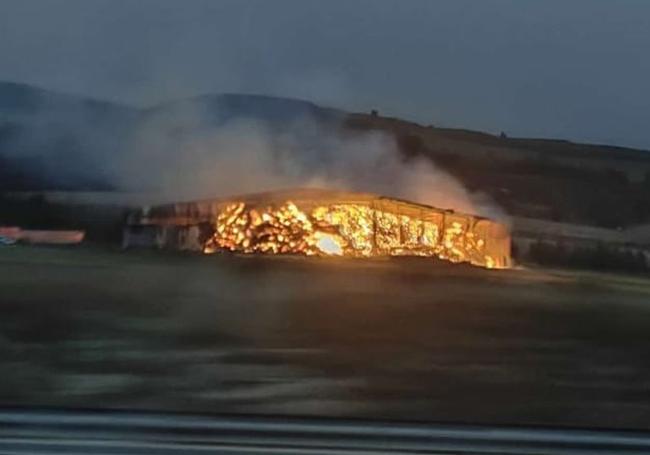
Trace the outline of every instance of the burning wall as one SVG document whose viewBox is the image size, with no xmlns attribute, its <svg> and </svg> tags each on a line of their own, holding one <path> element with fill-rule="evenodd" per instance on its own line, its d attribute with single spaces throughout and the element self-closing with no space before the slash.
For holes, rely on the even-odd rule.
<svg viewBox="0 0 650 455">
<path fill-rule="evenodd" d="M 436 257 L 454 262 L 465 262 L 489 268 L 506 268 L 511 265 L 509 232 L 505 226 L 492 220 L 369 194 L 310 190 L 293 190 L 236 197 L 225 200 L 192 202 L 155 207 L 135 215 L 129 223 L 133 226 L 156 226 L 158 246 L 187 247 L 209 253 L 228 251 L 244 253 L 295 254 L 315 256 L 331 256 L 335 255 L 355 257 L 390 256 L 421 256 Z"/>
</svg>

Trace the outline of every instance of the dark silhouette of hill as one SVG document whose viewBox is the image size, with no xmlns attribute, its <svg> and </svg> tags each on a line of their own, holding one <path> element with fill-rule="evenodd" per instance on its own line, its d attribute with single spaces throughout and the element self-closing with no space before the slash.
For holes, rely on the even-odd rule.
<svg viewBox="0 0 650 455">
<path fill-rule="evenodd" d="M 281 127 L 287 124 L 302 121 L 305 117 L 318 122 L 331 123 L 340 121 L 345 117 L 346 113 L 340 110 L 322 107 L 307 101 L 262 95 L 240 94 L 208 94 L 180 100 L 164 103 L 145 110 L 144 114 L 148 116 L 161 114 L 168 115 L 181 114 L 190 110 L 197 111 L 205 118 L 217 125 L 239 118 L 257 120 Z"/>
<path fill-rule="evenodd" d="M 22 84 L 0 82 L 0 189 L 29 190 L 58 189 L 110 189 L 109 177 L 106 172 L 106 160 L 123 146 L 126 137 L 140 115 L 136 110 L 113 103 L 95 100 L 73 95 L 62 94 Z"/>
<path fill-rule="evenodd" d="M 378 131 L 394 137 L 405 160 L 420 156 L 427 158 L 457 177 L 472 191 L 488 194 L 510 213 L 515 215 L 614 227 L 648 221 L 650 217 L 650 152 L 606 145 L 581 144 L 563 140 L 518 138 L 460 129 L 438 128 L 372 114 L 351 114 L 336 109 L 324 108 L 307 101 L 257 95 L 233 94 L 210 94 L 164 103 L 144 110 L 109 102 L 49 91 L 23 84 L 0 83 L 0 191 L 19 190 L 115 190 L 116 175 L 121 169 L 116 163 L 128 156 L 134 135 L 146 125 L 162 121 L 169 138 L 210 130 L 237 119 L 257 122 L 283 134 L 301 135 L 301 124 L 314 124 L 336 134 L 364 131 Z M 198 123 L 184 124 L 188 117 L 199 119 Z"/>
<path fill-rule="evenodd" d="M 364 114 L 351 114 L 346 121 L 347 128 L 366 131 L 373 130 L 388 132 L 395 137 L 406 160 L 419 156 L 428 158 L 461 180 L 470 190 L 487 194 L 512 215 L 610 227 L 618 227 L 650 221 L 650 151 L 619 147 L 574 143 L 566 140 L 514 138 L 503 135 L 497 136 L 475 131 L 424 126 L 402 120 Z"/>
<path fill-rule="evenodd" d="M 262 123 L 273 130 L 282 130 L 306 120 L 327 127 L 339 125 L 346 114 L 342 111 L 320 107 L 310 102 L 269 96 L 228 94 L 199 96 L 165 103 L 146 109 L 139 109 L 113 103 L 53 92 L 17 83 L 0 83 L 0 190 L 105 190 L 113 188 L 114 175 L 120 168 L 114 164 L 129 153 L 129 147 L 136 133 L 153 124 L 170 140 L 181 134 L 191 135 L 201 131 L 214 129 L 230 121 L 240 119 Z"/>
</svg>

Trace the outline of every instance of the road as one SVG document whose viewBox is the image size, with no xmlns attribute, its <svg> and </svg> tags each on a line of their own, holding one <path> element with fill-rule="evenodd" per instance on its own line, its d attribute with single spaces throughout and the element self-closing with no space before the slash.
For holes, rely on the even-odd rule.
<svg viewBox="0 0 650 455">
<path fill-rule="evenodd" d="M 50 406 L 268 415 L 302 415 L 410 421 L 649 429 L 650 425 L 650 365 L 650 280 L 645 278 L 545 270 L 492 271 L 433 262 L 427 259 L 360 260 L 271 257 L 200 256 L 158 252 L 127 252 L 97 248 L 63 249 L 12 246 L 0 249 L 0 404 L 14 406 Z"/>
</svg>

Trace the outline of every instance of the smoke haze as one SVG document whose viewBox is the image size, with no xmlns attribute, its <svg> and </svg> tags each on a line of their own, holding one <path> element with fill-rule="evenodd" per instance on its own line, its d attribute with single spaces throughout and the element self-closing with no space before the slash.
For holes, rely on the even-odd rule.
<svg viewBox="0 0 650 455">
<path fill-rule="evenodd" d="M 345 112 L 320 107 L 305 101 L 249 95 L 211 95 L 171 102 L 142 110 L 39 90 L 27 86 L 0 84 L 0 99 L 15 101 L 0 106 L 0 127 L 4 123 L 5 131 L 0 131 L 0 157 L 22 166 L 33 178 L 16 182 L 21 189 L 114 189 L 118 191 L 150 194 L 153 203 L 219 197 L 287 188 L 308 187 L 378 193 L 435 206 L 496 217 L 499 211 L 467 192 L 459 182 L 424 158 L 405 159 L 391 134 L 382 132 L 355 130 L 345 126 Z"/>
<path fill-rule="evenodd" d="M 469 193 L 460 182 L 424 158 L 405 160 L 400 153 L 393 137 L 381 132 L 344 132 L 337 124 L 323 124 L 305 116 L 283 127 L 252 119 L 234 119 L 214 128 L 204 110 L 187 108 L 171 116 L 154 116 L 137 131 L 125 160 L 120 165 L 118 186 L 124 189 L 142 187 L 154 189 L 167 201 L 173 201 L 220 197 L 290 188 L 306 187 L 378 193 L 438 207 L 503 219 L 504 215 L 497 207 Z"/>
</svg>

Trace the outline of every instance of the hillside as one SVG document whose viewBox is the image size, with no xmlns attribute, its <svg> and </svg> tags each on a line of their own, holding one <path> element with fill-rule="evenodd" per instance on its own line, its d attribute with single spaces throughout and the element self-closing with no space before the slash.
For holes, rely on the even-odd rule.
<svg viewBox="0 0 650 455">
<path fill-rule="evenodd" d="M 0 83 L 0 189 L 28 190 L 33 189 L 99 189 L 106 190 L 111 188 L 107 162 L 111 155 L 124 146 L 125 139 L 139 115 L 136 110 L 117 104 L 49 91 L 22 84 Z"/>
<path fill-rule="evenodd" d="M 234 94 L 206 95 L 166 103 L 142 110 L 113 103 L 56 93 L 22 84 L 0 83 L 0 191 L 53 190 L 120 190 L 118 174 L 124 168 L 117 165 L 131 155 L 135 134 L 152 125 L 162 126 L 162 144 L 167 146 L 183 135 L 190 137 L 214 131 L 226 122 L 238 119 L 251 120 L 265 125 L 277 133 L 292 136 L 298 146 L 318 139 L 319 135 L 310 133 L 312 124 L 335 134 L 349 135 L 361 131 L 379 131 L 394 137 L 404 158 L 426 157 L 458 178 L 473 192 L 487 194 L 512 215 L 609 227 L 619 227 L 650 221 L 650 152 L 619 147 L 575 143 L 559 140 L 500 137 L 476 131 L 438 128 L 372 114 L 352 114 L 319 106 L 306 101 L 266 96 Z M 152 160 L 165 160 L 165 156 L 152 155 Z"/>
<path fill-rule="evenodd" d="M 307 118 L 324 123 L 340 122 L 346 115 L 345 111 L 322 107 L 307 101 L 260 95 L 238 94 L 209 94 L 160 104 L 147 109 L 142 112 L 148 117 L 159 115 L 171 116 L 178 115 L 183 115 L 188 111 L 198 112 L 203 116 L 212 121 L 215 126 L 236 118 L 243 118 L 262 121 L 281 126 Z"/>
<path fill-rule="evenodd" d="M 577 143 L 561 140 L 535 139 L 501 137 L 475 131 L 428 127 L 401 120 L 364 114 L 353 114 L 347 117 L 346 128 L 355 130 L 388 132 L 396 138 L 401 151 L 407 159 L 419 156 L 427 157 L 462 181 L 472 191 L 487 194 L 512 215 L 608 227 L 620 227 L 650 221 L 650 151 Z"/>
</svg>

